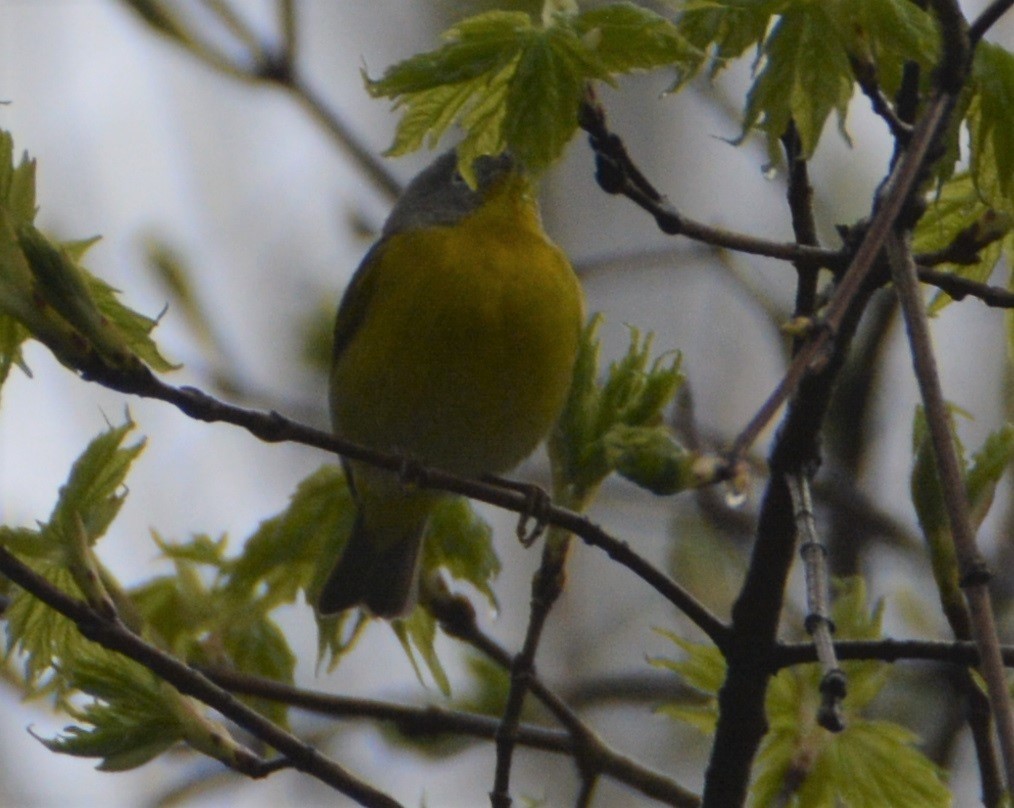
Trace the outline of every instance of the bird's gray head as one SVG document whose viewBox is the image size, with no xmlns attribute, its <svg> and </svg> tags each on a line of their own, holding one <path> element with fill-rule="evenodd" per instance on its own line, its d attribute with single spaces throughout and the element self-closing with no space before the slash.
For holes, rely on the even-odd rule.
<svg viewBox="0 0 1014 808">
<path fill-rule="evenodd" d="M 396 203 L 383 228 L 384 237 L 408 230 L 456 223 L 479 207 L 489 187 L 506 174 L 519 170 L 517 161 L 507 153 L 496 156 L 482 156 L 473 163 L 477 186 L 472 190 L 458 171 L 456 150 L 452 149 L 439 157 L 412 180 Z"/>
</svg>

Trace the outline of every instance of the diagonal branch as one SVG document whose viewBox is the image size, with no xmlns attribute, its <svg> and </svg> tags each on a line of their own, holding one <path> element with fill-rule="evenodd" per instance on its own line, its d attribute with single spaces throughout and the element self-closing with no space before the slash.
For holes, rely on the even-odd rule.
<svg viewBox="0 0 1014 808">
<path fill-rule="evenodd" d="M 669 235 L 679 235 L 717 247 L 730 249 L 739 252 L 806 264 L 815 268 L 825 266 L 840 269 L 846 257 L 841 251 L 824 249 L 814 245 L 772 241 L 707 225 L 684 216 L 647 179 L 634 163 L 627 152 L 622 140 L 608 129 L 604 110 L 590 89 L 579 113 L 579 125 L 587 132 L 596 160 L 596 179 L 605 192 L 625 196 L 654 217 L 660 230 Z"/>
<path fill-rule="evenodd" d="M 699 805 L 699 798 L 669 779 L 647 769 L 634 761 L 611 750 L 581 719 L 534 671 L 526 684 L 531 692 L 567 730 L 575 745 L 575 758 L 585 780 L 591 774 L 604 774 L 621 781 L 650 797 L 670 805 L 693 808 Z M 475 648 L 505 670 L 509 670 L 515 661 L 510 653 L 482 631 L 476 622 L 474 609 L 465 598 L 444 592 L 431 592 L 427 604 L 445 633 Z"/>
<path fill-rule="evenodd" d="M 887 236 L 910 199 L 925 169 L 926 158 L 936 143 L 956 99 L 948 93 L 939 93 L 916 125 L 909 148 L 895 166 L 885 183 L 885 191 L 878 208 L 857 250 L 826 308 L 819 327 L 811 338 L 797 353 L 782 380 L 735 440 L 729 454 L 734 460 L 743 456 L 784 403 L 791 397 L 813 365 L 819 366 L 829 346 L 873 272 Z"/>
<path fill-rule="evenodd" d="M 81 370 L 83 378 L 113 390 L 169 403 L 191 418 L 210 423 L 228 423 L 244 429 L 265 442 L 290 442 L 312 447 L 398 473 L 408 482 L 420 487 L 451 492 L 522 514 L 530 512 L 531 504 L 526 494 L 517 488 L 488 481 L 466 478 L 414 464 L 403 456 L 385 453 L 343 440 L 330 433 L 295 422 L 274 411 L 265 412 L 227 404 L 194 387 L 178 387 L 165 383 L 143 365 L 122 369 L 112 367 L 97 359 L 90 367 Z M 587 544 L 604 550 L 611 558 L 629 569 L 685 614 L 720 647 L 727 633 L 725 625 L 684 588 L 633 550 L 628 544 L 615 538 L 580 513 L 551 504 L 540 515 L 546 522 L 576 535 Z"/>
<path fill-rule="evenodd" d="M 987 306 L 999 308 L 1014 308 L 1014 292 L 1004 288 L 974 281 L 953 273 L 940 271 L 918 265 L 917 270 L 918 281 L 937 287 L 946 293 L 955 300 L 960 300 L 970 296 L 978 299 Z"/>
<path fill-rule="evenodd" d="M 979 17 L 970 24 L 968 31 L 968 36 L 971 44 L 975 45 L 1002 16 L 1014 6 L 1014 0 L 993 0 L 981 13 Z"/>
<path fill-rule="evenodd" d="M 400 803 L 356 777 L 339 765 L 239 701 L 231 694 L 188 665 L 144 640 L 129 629 L 117 617 L 104 615 L 84 602 L 65 594 L 0 546 L 0 572 L 16 584 L 58 612 L 74 622 L 82 635 L 104 647 L 129 658 L 149 669 L 185 695 L 191 696 L 208 705 L 285 756 L 293 768 L 312 776 L 369 808 L 399 808 Z"/>
<path fill-rule="evenodd" d="M 491 808 L 510 808 L 512 801 L 510 794 L 510 781 L 516 738 L 524 702 L 535 674 L 535 659 L 546 621 L 562 590 L 565 565 L 570 536 L 555 528 L 548 535 L 544 545 L 541 563 L 532 580 L 529 621 L 521 651 L 512 658 L 509 668 L 510 685 L 506 702 L 496 736 L 496 762 L 493 787 L 490 793 Z M 587 742 L 587 732 L 575 731 L 574 738 L 579 747 Z M 580 754 L 577 759 L 584 783 L 588 782 Z"/>
<path fill-rule="evenodd" d="M 930 338 L 928 322 L 919 289 L 915 264 L 908 246 L 899 235 L 892 234 L 886 245 L 893 278 L 906 323 L 914 368 L 926 413 L 927 422 L 956 553 L 960 580 L 971 613 L 973 632 L 981 659 L 980 668 L 985 680 L 1001 744 L 1008 785 L 1014 783 L 1014 720 L 988 587 L 990 576 L 986 562 L 977 548 L 960 466 Z"/>
</svg>

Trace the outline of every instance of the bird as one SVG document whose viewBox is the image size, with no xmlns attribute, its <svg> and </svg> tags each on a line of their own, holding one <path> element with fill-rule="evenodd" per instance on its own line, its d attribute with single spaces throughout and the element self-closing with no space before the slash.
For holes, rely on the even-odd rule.
<svg viewBox="0 0 1014 808">
<path fill-rule="evenodd" d="M 558 418 L 568 394 L 584 318 L 584 301 L 580 284 L 565 253 L 550 240 L 543 228 L 533 179 L 511 153 L 479 157 L 472 164 L 472 185 L 459 169 L 456 149 L 441 154 L 410 182 L 390 212 L 377 242 L 367 252 L 342 297 L 335 322 L 329 398 L 333 430 L 339 438 L 468 478 L 507 472 L 534 451 Z M 429 517 L 445 494 L 406 485 L 398 474 L 363 462 L 342 460 L 356 510 L 352 532 L 319 594 L 317 613 L 328 617 L 359 606 L 377 618 L 398 618 L 411 611 L 418 597 L 421 550 Z"/>
</svg>

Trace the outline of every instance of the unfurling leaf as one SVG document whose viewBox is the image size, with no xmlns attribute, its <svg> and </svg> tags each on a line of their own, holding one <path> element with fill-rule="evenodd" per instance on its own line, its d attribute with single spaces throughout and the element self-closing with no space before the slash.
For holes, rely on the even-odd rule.
<svg viewBox="0 0 1014 808">
<path fill-rule="evenodd" d="M 12 364 L 20 362 L 20 345 L 28 336 L 43 342 L 63 364 L 77 370 L 89 370 L 97 361 L 118 371 L 132 371 L 143 363 L 160 372 L 176 367 L 163 357 L 149 335 L 158 322 L 128 309 L 117 299 L 115 290 L 82 267 L 78 262 L 97 238 L 61 243 L 51 240 L 35 227 L 35 164 L 26 157 L 15 167 L 13 160 L 13 143 L 9 134 L 0 130 L 0 383 Z"/>
<path fill-rule="evenodd" d="M 432 147 L 454 122 L 462 124 L 466 136 L 458 148 L 459 165 L 467 178 L 475 157 L 509 149 L 528 167 L 538 173 L 556 159 L 577 128 L 579 107 L 588 81 L 613 82 L 618 75 L 702 58 L 670 22 L 655 13 L 629 3 L 617 3 L 583 12 L 551 14 L 543 25 L 524 12 L 491 11 L 461 21 L 444 33 L 445 43 L 435 51 L 414 56 L 389 68 L 379 80 L 366 79 L 369 92 L 376 97 L 388 97 L 404 111 L 389 155 L 410 153 L 427 141 Z"/>
<path fill-rule="evenodd" d="M 582 337 L 570 391 L 564 409 L 549 439 L 549 450 L 554 472 L 554 486 L 561 501 L 579 505 L 611 471 L 618 471 L 633 482 L 657 493 L 675 493 L 693 482 L 694 458 L 679 446 L 674 437 L 661 423 L 663 413 L 683 381 L 678 353 L 650 360 L 652 340 L 650 335 L 642 340 L 640 333 L 633 328 L 627 354 L 609 366 L 604 382 L 598 379 L 600 344 L 596 335 L 602 318 L 596 314 L 589 322 Z"/>
</svg>

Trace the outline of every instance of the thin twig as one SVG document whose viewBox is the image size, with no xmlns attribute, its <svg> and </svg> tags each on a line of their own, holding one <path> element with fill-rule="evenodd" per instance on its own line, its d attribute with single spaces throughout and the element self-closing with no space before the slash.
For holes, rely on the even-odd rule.
<svg viewBox="0 0 1014 808">
<path fill-rule="evenodd" d="M 435 737 L 451 735 L 493 740 L 499 723 L 494 717 L 435 706 L 415 707 L 377 700 L 343 696 L 302 688 L 230 669 L 214 667 L 201 669 L 202 673 L 215 683 L 233 693 L 264 699 L 294 707 L 320 715 L 345 719 L 366 719 L 392 722 L 400 732 L 409 737 Z M 517 741 L 520 745 L 556 753 L 573 754 L 574 745 L 568 732 L 523 724 L 518 728 Z"/>
<path fill-rule="evenodd" d="M 682 215 L 645 177 L 630 158 L 621 139 L 608 129 L 603 108 L 589 91 L 587 99 L 582 105 L 579 117 L 580 125 L 587 133 L 596 158 L 596 177 L 599 184 L 607 193 L 623 195 L 653 216 L 661 230 L 670 235 L 679 235 L 717 247 L 727 248 L 739 252 L 806 264 L 816 267 L 826 266 L 836 268 L 842 265 L 846 256 L 842 252 L 791 242 L 775 242 L 703 224 Z"/>
<path fill-rule="evenodd" d="M 0 572 L 23 589 L 75 623 L 82 635 L 108 649 L 121 654 L 146 667 L 182 693 L 191 696 L 208 705 L 285 756 L 292 767 L 321 781 L 365 806 L 372 808 L 398 808 L 400 803 L 356 777 L 299 739 L 279 727 L 183 662 L 149 643 L 131 631 L 117 618 L 104 616 L 83 602 L 67 595 L 24 564 L 4 548 L 0 546 Z"/>
<path fill-rule="evenodd" d="M 282 47 L 290 63 L 298 63 L 297 57 L 298 39 L 298 29 L 296 17 L 296 10 L 294 0 L 277 0 L 276 10 L 279 28 L 281 33 Z"/>
<path fill-rule="evenodd" d="M 870 224 L 847 270 L 841 279 L 824 313 L 820 327 L 796 355 L 782 380 L 735 440 L 728 454 L 733 460 L 742 457 L 781 407 L 825 351 L 844 320 L 857 296 L 876 266 L 878 256 L 891 229 L 904 208 L 924 171 L 926 157 L 935 143 L 955 99 L 950 95 L 941 93 L 931 103 L 915 127 L 909 148 L 890 174 L 885 184 L 885 191 L 876 214 Z"/>
<path fill-rule="evenodd" d="M 239 43 L 245 46 L 253 64 L 261 62 L 265 56 L 266 50 L 257 35 L 231 4 L 225 0 L 201 0 L 202 4 L 214 15 Z"/>
<path fill-rule="evenodd" d="M 401 474 L 409 482 L 420 487 L 448 491 L 522 514 L 531 508 L 528 497 L 514 486 L 505 486 L 481 480 L 465 478 L 435 469 L 412 464 L 403 456 L 382 452 L 343 440 L 330 433 L 295 422 L 274 411 L 265 412 L 231 405 L 190 386 L 178 387 L 165 383 L 143 365 L 120 370 L 97 361 L 81 372 L 83 378 L 113 390 L 169 403 L 194 420 L 228 423 L 244 429 L 265 442 L 291 442 L 315 448 Z M 582 514 L 551 504 L 544 511 L 545 521 L 579 537 L 587 544 L 604 550 L 610 557 L 629 569 L 685 614 L 721 648 L 727 632 L 725 625 L 680 585 L 633 550 L 627 543 L 615 538 Z"/>
<path fill-rule="evenodd" d="M 793 505 L 800 554 L 803 559 L 807 609 L 805 628 L 813 639 L 823 674 L 820 686 L 822 700 L 817 719 L 820 725 L 834 733 L 843 730 L 842 704 L 846 691 L 846 679 L 837 659 L 832 639 L 835 627 L 830 615 L 830 594 L 826 548 L 820 538 L 815 522 L 809 480 L 802 471 L 785 475 Z"/>
<path fill-rule="evenodd" d="M 973 297 L 979 300 L 987 306 L 1001 308 L 1014 308 L 1014 292 L 1004 288 L 982 283 L 948 272 L 943 272 L 926 267 L 917 266 L 917 280 L 939 288 L 955 300 L 961 300 L 967 297 Z"/>
<path fill-rule="evenodd" d="M 970 42 L 973 46 L 978 43 L 989 29 L 1009 10 L 1014 6 L 1014 0 L 993 0 L 981 13 L 979 17 L 970 24 L 968 31 L 968 35 Z"/>
<path fill-rule="evenodd" d="M 580 770 L 586 772 L 596 771 L 621 781 L 643 794 L 666 804 L 688 808 L 696 808 L 700 802 L 699 798 L 673 781 L 610 749 L 553 690 L 548 687 L 534 671 L 528 682 L 528 689 L 566 729 L 575 743 L 575 755 Z M 508 672 L 515 659 L 511 653 L 482 631 L 476 622 L 474 609 L 467 599 L 444 592 L 430 591 L 427 603 L 445 633 L 475 648 Z"/>
<path fill-rule="evenodd" d="M 357 164 L 374 185 L 390 200 L 397 198 L 403 189 L 403 184 L 391 171 L 387 163 L 378 158 L 375 151 L 364 144 L 342 117 L 329 107 L 316 91 L 312 89 L 305 78 L 293 69 L 287 80 L 277 83 L 307 109 L 315 120 L 322 125 L 335 142 L 347 153 L 351 155 Z"/>
<path fill-rule="evenodd" d="M 356 136 L 351 127 L 314 91 L 300 71 L 296 59 L 298 43 L 292 0 L 278 0 L 279 44 L 268 44 L 253 31 L 228 4 L 215 0 L 204 0 L 246 48 L 246 54 L 237 57 L 223 52 L 178 18 L 173 18 L 173 23 L 185 33 L 185 38 L 176 38 L 155 27 L 157 31 L 213 69 L 225 75 L 253 84 L 272 84 L 286 92 L 302 105 L 344 151 L 351 156 L 369 180 L 389 199 L 394 200 L 404 187 L 381 159 Z M 136 12 L 132 3 L 126 4 Z"/>
<path fill-rule="evenodd" d="M 849 60 L 852 68 L 853 75 L 863 92 L 870 101 L 873 111 L 884 120 L 896 144 L 903 145 L 907 144 L 912 134 L 912 127 L 897 114 L 890 102 L 880 89 L 877 73 L 876 63 L 871 60 L 863 60 L 850 54 Z"/>
<path fill-rule="evenodd" d="M 836 640 L 833 645 L 836 654 L 840 660 L 873 660 L 885 662 L 908 661 L 938 662 L 964 666 L 978 666 L 980 658 L 978 646 L 972 641 L 904 640 L 884 638 L 875 640 Z M 772 663 L 776 669 L 780 669 L 819 661 L 817 647 L 812 643 L 785 643 L 778 644 L 772 655 Z M 1005 665 L 1014 669 L 1014 646 L 1005 646 L 1000 650 Z"/>
<path fill-rule="evenodd" d="M 990 575 L 985 560 L 978 551 L 970 518 L 961 469 L 951 430 L 951 422 L 936 366 L 925 309 L 920 295 L 915 264 L 910 252 L 900 236 L 892 234 L 887 241 L 888 257 L 894 282 L 905 319 L 914 367 L 924 406 L 932 445 L 957 558 L 960 579 L 971 613 L 974 636 L 981 655 L 981 671 L 986 682 L 1003 754 L 1008 788 L 1014 783 L 1014 723 L 988 586 Z"/>
<path fill-rule="evenodd" d="M 528 625 L 521 650 L 513 659 L 510 666 L 510 685 L 500 724 L 496 736 L 496 762 L 493 785 L 490 795 L 491 808 L 510 808 L 512 801 L 510 794 L 510 780 L 517 733 L 524 702 L 535 674 L 535 658 L 549 614 L 562 591 L 565 564 L 570 536 L 557 529 L 550 532 L 544 544 L 541 564 L 533 578 L 531 590 L 531 605 Z M 582 733 L 574 738 L 581 745 L 585 740 Z M 579 770 L 584 770 L 578 757 Z"/>
</svg>

